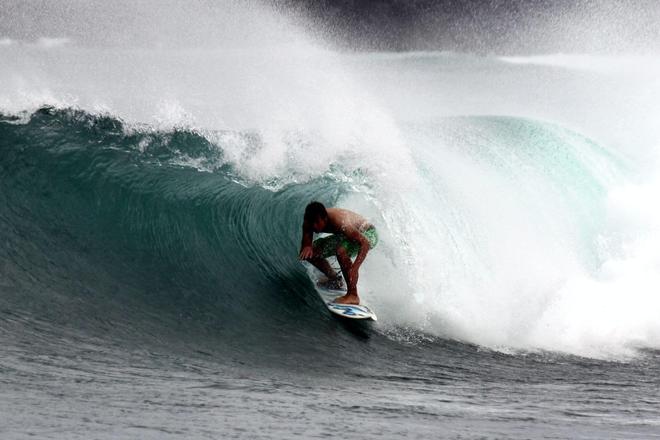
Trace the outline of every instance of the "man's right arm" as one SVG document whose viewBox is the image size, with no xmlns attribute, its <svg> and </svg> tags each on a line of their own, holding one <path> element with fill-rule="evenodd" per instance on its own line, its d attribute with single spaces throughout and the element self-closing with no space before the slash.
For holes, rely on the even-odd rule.
<svg viewBox="0 0 660 440">
<path fill-rule="evenodd" d="M 312 248 L 313 233 L 312 229 L 308 226 L 306 222 L 303 222 L 302 233 L 301 249 L 300 250 L 299 259 L 304 260 L 311 258 L 313 255 L 313 246 Z"/>
</svg>

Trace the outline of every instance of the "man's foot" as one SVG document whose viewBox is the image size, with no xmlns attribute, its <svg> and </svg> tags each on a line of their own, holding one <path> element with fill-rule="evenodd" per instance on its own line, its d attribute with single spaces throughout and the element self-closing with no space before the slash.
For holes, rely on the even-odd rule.
<svg viewBox="0 0 660 440">
<path fill-rule="evenodd" d="M 327 289 L 332 290 L 344 290 L 344 285 L 343 280 L 341 275 L 336 276 L 338 277 L 324 280 L 317 282 L 317 286 Z"/>
<path fill-rule="evenodd" d="M 353 295 L 346 294 L 346 295 L 339 297 L 335 298 L 333 302 L 339 304 L 344 304 L 359 305 L 359 298 L 357 294 L 351 294 Z"/>
</svg>

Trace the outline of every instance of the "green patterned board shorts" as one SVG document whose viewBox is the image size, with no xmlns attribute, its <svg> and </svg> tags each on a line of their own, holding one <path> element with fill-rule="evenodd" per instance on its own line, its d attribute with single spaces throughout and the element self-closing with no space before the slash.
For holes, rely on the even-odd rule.
<svg viewBox="0 0 660 440">
<path fill-rule="evenodd" d="M 335 256 L 337 247 L 341 244 L 351 257 L 353 257 L 357 255 L 360 249 L 360 244 L 347 239 L 344 235 L 338 234 L 334 234 L 314 240 L 313 247 L 320 250 L 321 257 L 326 258 Z M 361 233 L 368 240 L 371 250 L 378 244 L 378 235 L 375 227 L 372 227 Z"/>
</svg>

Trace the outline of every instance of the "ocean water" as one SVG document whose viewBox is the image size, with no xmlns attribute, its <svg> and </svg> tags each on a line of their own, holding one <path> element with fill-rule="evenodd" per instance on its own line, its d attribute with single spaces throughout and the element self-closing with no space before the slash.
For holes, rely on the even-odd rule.
<svg viewBox="0 0 660 440">
<path fill-rule="evenodd" d="M 660 438 L 660 218 L 657 162 L 660 66 L 654 56 L 581 54 L 504 57 L 442 52 L 342 53 L 319 44 L 272 11 L 235 5 L 195 30 L 202 35 L 220 17 L 227 23 L 249 17 L 248 31 L 256 26 L 269 32 L 244 33 L 238 24 L 221 28 L 235 38 L 193 47 L 175 41 L 107 44 L 54 35 L 0 39 L 0 437 L 9 439 L 170 438 Z M 376 324 L 347 323 L 330 316 L 314 288 L 308 268 L 298 261 L 302 212 L 311 199 L 361 212 L 377 226 L 381 241 L 360 270 L 359 294 L 380 316 Z M 145 27 L 167 25 L 158 13 Z M 189 35 L 175 27 L 173 39 Z"/>
</svg>

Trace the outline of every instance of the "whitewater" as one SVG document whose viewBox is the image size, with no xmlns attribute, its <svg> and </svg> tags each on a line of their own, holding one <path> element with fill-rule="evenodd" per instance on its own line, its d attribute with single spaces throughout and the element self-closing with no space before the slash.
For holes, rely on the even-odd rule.
<svg viewBox="0 0 660 440">
<path fill-rule="evenodd" d="M 660 64 L 653 54 L 595 54 L 481 55 L 453 52 L 353 52 L 337 50 L 275 7 L 227 2 L 222 8 L 157 8 L 119 3 L 100 19 L 84 8 L 74 14 L 73 25 L 57 26 L 67 10 L 48 18 L 61 33 L 35 31 L 24 38 L 0 36 L 0 406 L 3 438 L 312 438 L 332 436 L 355 438 L 651 438 L 658 435 L 657 391 L 660 361 L 660 212 L 654 203 L 660 193 L 658 115 Z M 311 199 L 360 212 L 379 228 L 380 242 L 360 269 L 359 294 L 380 316 L 377 325 L 350 326 L 329 316 L 309 277 L 309 269 L 297 260 L 303 209 Z M 124 34 L 113 31 L 113 22 L 127 17 Z"/>
</svg>

